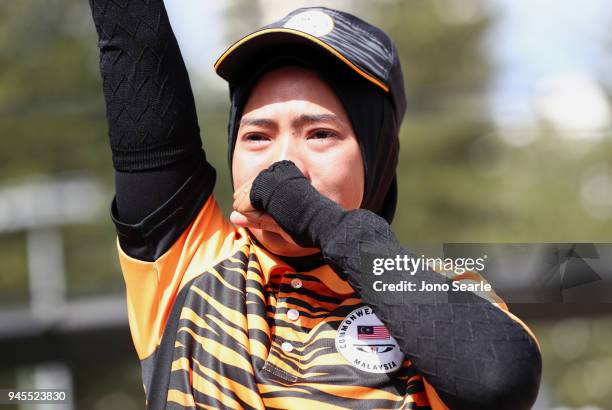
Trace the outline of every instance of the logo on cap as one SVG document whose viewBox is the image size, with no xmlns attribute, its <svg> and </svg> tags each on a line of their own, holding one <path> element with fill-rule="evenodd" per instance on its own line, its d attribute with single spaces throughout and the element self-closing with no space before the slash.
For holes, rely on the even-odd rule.
<svg viewBox="0 0 612 410">
<path fill-rule="evenodd" d="M 295 15 L 288 20 L 284 25 L 285 28 L 301 31 L 316 37 L 321 37 L 331 32 L 334 27 L 334 21 L 330 16 L 319 10 L 309 10 Z"/>
<path fill-rule="evenodd" d="M 389 333 L 386 327 L 368 306 L 362 306 L 349 314 L 339 326 L 335 340 L 336 348 L 353 367 L 369 373 L 390 373 L 400 368 L 403 362 L 404 356 L 395 340 Z"/>
</svg>

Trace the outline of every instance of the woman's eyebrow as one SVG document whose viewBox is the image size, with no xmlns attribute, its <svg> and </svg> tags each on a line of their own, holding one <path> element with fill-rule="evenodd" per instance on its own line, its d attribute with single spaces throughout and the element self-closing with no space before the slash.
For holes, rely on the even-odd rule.
<svg viewBox="0 0 612 410">
<path fill-rule="evenodd" d="M 341 124 L 340 118 L 333 114 L 303 114 L 294 119 L 291 124 L 295 128 L 299 128 L 308 124 L 325 122 L 328 123 L 335 123 L 339 125 Z M 241 119 L 240 126 L 256 126 L 268 128 L 273 128 L 277 127 L 277 123 L 274 120 L 266 118 L 250 118 L 246 117 Z"/>
<path fill-rule="evenodd" d="M 240 126 L 258 126 L 268 128 L 273 128 L 277 126 L 276 122 L 270 119 L 262 118 L 250 118 L 246 117 L 248 118 L 242 118 L 240 122 Z"/>
<path fill-rule="evenodd" d="M 292 121 L 292 126 L 296 128 L 302 127 L 307 124 L 324 122 L 329 123 L 335 123 L 340 126 L 341 122 L 340 120 L 335 114 L 303 114 L 297 118 Z"/>
</svg>

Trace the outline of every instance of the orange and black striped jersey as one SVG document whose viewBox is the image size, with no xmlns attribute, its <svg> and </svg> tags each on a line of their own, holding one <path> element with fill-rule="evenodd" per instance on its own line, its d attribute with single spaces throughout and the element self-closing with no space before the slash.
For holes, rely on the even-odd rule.
<svg viewBox="0 0 612 410">
<path fill-rule="evenodd" d="M 149 404 L 154 401 L 170 409 L 196 408 L 227 409 L 446 409 L 434 389 L 403 355 L 394 339 L 346 281 L 341 279 L 327 264 L 309 272 L 297 272 L 281 260 L 253 242 L 245 229 L 236 228 L 225 219 L 212 194 L 176 241 L 162 254 L 150 262 L 127 255 L 118 243 L 121 266 L 127 289 L 129 320 L 133 340 L 142 365 L 143 381 Z"/>
</svg>

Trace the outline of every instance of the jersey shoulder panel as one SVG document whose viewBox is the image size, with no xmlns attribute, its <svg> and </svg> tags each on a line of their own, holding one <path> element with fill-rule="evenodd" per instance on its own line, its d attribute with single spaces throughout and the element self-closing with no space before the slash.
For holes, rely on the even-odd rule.
<svg viewBox="0 0 612 410">
<path fill-rule="evenodd" d="M 224 216 L 213 194 L 206 202 L 192 222 L 166 252 L 154 261 L 143 261 L 129 255 L 123 250 L 119 239 L 117 243 L 120 264 L 126 286 L 129 322 L 133 340 L 138 354 L 141 359 L 145 358 L 155 351 L 161 337 L 166 322 L 178 293 L 185 284 L 195 277 L 205 272 L 218 261 L 232 254 L 247 241 L 248 237 L 244 229 L 236 229 Z"/>
</svg>

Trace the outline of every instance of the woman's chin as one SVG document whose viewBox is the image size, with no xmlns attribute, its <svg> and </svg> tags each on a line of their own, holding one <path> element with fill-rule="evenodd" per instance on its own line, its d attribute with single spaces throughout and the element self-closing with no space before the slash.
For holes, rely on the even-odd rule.
<svg viewBox="0 0 612 410">
<path fill-rule="evenodd" d="M 298 245 L 294 242 L 285 240 L 281 235 L 274 232 L 258 229 L 250 229 L 260 243 L 262 243 L 266 249 L 278 255 L 287 256 L 303 256 L 317 253 L 319 250 L 315 248 L 304 248 Z"/>
</svg>

